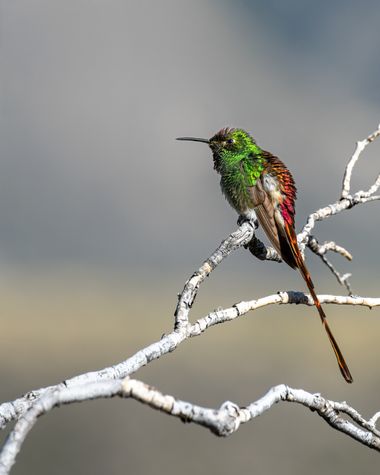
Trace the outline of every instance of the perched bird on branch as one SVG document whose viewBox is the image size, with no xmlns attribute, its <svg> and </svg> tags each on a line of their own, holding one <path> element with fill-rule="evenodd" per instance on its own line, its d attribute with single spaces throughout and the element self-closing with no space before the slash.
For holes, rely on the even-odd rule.
<svg viewBox="0 0 380 475">
<path fill-rule="evenodd" d="M 290 267 L 298 269 L 306 283 L 334 351 L 341 372 L 345 380 L 350 384 L 353 380 L 351 374 L 343 356 L 327 322 L 326 316 L 315 292 L 313 283 L 298 246 L 295 228 L 295 210 L 296 188 L 292 175 L 283 162 L 269 152 L 265 151 L 258 146 L 252 136 L 242 129 L 224 128 L 217 133 L 210 139 L 190 137 L 181 137 L 177 139 L 207 143 L 213 152 L 214 169 L 221 175 L 221 189 L 230 204 L 239 214 L 244 219 L 252 220 L 256 217 L 270 241 L 281 257 Z"/>
</svg>

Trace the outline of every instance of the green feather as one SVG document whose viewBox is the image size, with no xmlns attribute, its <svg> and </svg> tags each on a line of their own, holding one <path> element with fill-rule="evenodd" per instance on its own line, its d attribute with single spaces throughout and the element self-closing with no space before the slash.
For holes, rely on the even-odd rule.
<svg viewBox="0 0 380 475">
<path fill-rule="evenodd" d="M 252 201 L 248 191 L 248 187 L 255 186 L 257 179 L 261 176 L 265 166 L 265 160 L 262 155 L 262 150 L 248 133 L 241 129 L 226 129 L 223 136 L 218 134 L 210 140 L 210 145 L 213 150 L 215 166 L 221 174 L 221 187 L 224 194 L 231 205 L 241 214 L 245 209 L 253 207 Z"/>
</svg>

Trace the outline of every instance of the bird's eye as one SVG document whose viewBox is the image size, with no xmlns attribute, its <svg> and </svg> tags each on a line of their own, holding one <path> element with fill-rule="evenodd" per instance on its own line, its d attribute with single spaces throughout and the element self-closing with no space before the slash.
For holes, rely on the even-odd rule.
<svg viewBox="0 0 380 475">
<path fill-rule="evenodd" d="M 235 140 L 231 138 L 227 140 L 228 145 L 229 144 L 233 144 L 235 141 Z"/>
</svg>

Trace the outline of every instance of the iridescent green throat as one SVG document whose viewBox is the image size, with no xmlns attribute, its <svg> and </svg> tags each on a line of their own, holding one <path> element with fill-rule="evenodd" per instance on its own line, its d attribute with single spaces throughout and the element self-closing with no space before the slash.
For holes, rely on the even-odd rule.
<svg viewBox="0 0 380 475">
<path fill-rule="evenodd" d="M 248 147 L 245 147 L 241 150 L 232 150 L 222 149 L 220 152 L 220 174 L 225 177 L 229 177 L 229 181 L 236 181 L 247 186 L 254 186 L 261 175 L 265 167 L 265 160 L 262 155 L 262 150 L 256 144 L 251 142 Z"/>
<path fill-rule="evenodd" d="M 249 191 L 249 187 L 253 187 L 262 174 L 265 167 L 265 159 L 262 155 L 262 151 L 256 144 L 252 143 L 249 151 L 239 152 L 234 152 L 223 149 L 220 153 L 220 167 L 219 171 L 221 175 L 221 188 L 223 193 L 231 205 L 240 214 L 244 213 L 247 209 L 252 209 L 254 205 Z"/>
</svg>

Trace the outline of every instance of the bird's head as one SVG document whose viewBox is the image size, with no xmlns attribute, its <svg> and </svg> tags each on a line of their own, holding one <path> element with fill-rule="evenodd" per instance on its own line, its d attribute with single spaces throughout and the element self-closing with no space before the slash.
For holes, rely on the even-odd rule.
<svg viewBox="0 0 380 475">
<path fill-rule="evenodd" d="M 227 127 L 222 129 L 211 138 L 207 139 L 192 137 L 180 137 L 176 139 L 178 140 L 202 142 L 208 144 L 213 153 L 214 167 L 219 172 L 222 164 L 226 161 L 231 164 L 238 162 L 254 151 L 255 147 L 257 147 L 253 138 L 245 131 L 241 129 Z"/>
</svg>

